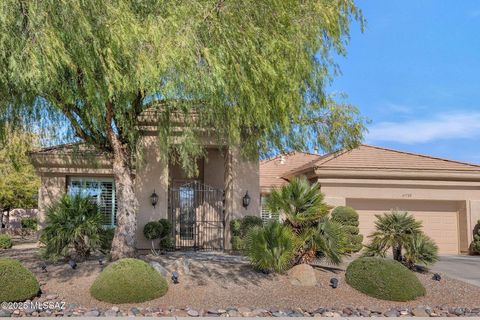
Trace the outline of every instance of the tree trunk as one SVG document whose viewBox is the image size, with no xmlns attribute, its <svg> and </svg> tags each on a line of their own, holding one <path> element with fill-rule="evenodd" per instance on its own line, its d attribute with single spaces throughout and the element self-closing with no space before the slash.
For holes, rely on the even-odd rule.
<svg viewBox="0 0 480 320">
<path fill-rule="evenodd" d="M 394 260 L 401 262 L 402 262 L 402 247 L 399 245 L 392 247 L 393 251 L 393 256 Z"/>
<path fill-rule="evenodd" d="M 2 234 L 6 231 L 5 230 L 3 227 L 3 219 L 4 213 L 3 208 L 0 208 L 0 234 Z"/>
<path fill-rule="evenodd" d="M 111 254 L 112 260 L 117 260 L 123 258 L 135 256 L 136 232 L 136 223 L 138 204 L 134 190 L 134 181 L 132 175 L 131 155 L 127 146 L 122 144 L 113 133 L 111 139 L 113 150 L 113 170 L 115 181 L 116 193 L 118 206 L 116 218 L 117 223 L 114 237 L 112 243 Z"/>
</svg>

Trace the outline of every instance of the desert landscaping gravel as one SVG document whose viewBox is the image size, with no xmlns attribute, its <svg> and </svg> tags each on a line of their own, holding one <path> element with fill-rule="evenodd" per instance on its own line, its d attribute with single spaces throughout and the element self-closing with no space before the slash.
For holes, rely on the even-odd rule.
<svg viewBox="0 0 480 320">
<path fill-rule="evenodd" d="M 154 261 L 170 270 L 174 267 L 180 274 L 180 284 L 174 284 L 169 280 L 169 290 L 165 296 L 145 303 L 113 305 L 95 300 L 89 293 L 89 288 L 103 267 L 96 259 L 78 263 L 77 270 L 72 270 L 66 263 L 50 264 L 47 267 L 48 272 L 42 272 L 39 261 L 34 252 L 24 251 L 8 254 L 21 260 L 24 265 L 34 272 L 39 279 L 43 293 L 36 301 L 64 301 L 68 308 L 57 315 L 131 315 L 228 316 L 309 316 L 316 315 L 329 316 L 416 315 L 430 316 L 480 315 L 480 288 L 443 276 L 441 281 L 433 281 L 430 273 L 416 274 L 427 290 L 427 296 L 408 302 L 394 302 L 379 300 L 365 295 L 351 288 L 345 283 L 344 272 L 341 268 L 314 268 L 318 284 L 313 287 L 304 287 L 292 285 L 286 275 L 266 274 L 253 270 L 245 260 L 239 257 L 225 258 L 200 258 L 171 255 L 155 257 L 150 255 L 142 258 L 150 262 Z M 337 289 L 330 288 L 329 282 L 333 276 L 340 281 Z M 56 315 L 34 311 L 36 315 Z M 24 311 L 11 315 L 25 315 Z"/>
</svg>

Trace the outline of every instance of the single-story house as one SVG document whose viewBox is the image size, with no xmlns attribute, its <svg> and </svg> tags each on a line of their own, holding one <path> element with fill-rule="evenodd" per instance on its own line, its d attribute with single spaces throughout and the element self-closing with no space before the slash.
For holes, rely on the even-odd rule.
<svg viewBox="0 0 480 320">
<path fill-rule="evenodd" d="M 143 133 L 140 142 L 143 152 L 143 159 L 137 163 L 134 171 L 135 191 L 139 204 L 137 216 L 137 249 L 151 249 L 151 242 L 143 237 L 143 228 L 146 223 L 163 218 L 172 220 L 174 228 L 174 240 L 177 248 L 211 249 L 230 249 L 229 221 L 233 218 L 248 215 L 258 215 L 260 209 L 259 194 L 259 162 L 242 158 L 238 149 L 232 147 L 229 152 L 225 152 L 226 148 L 209 139 L 205 139 L 206 157 L 198 161 L 199 173 L 197 177 L 189 178 L 178 164 L 161 156 L 156 127 L 147 125 L 142 127 Z M 88 195 L 97 202 L 105 218 L 105 226 L 115 227 L 116 206 L 115 185 L 113 176 L 111 159 L 107 155 L 80 144 L 68 144 L 39 150 L 31 154 L 32 161 L 41 179 L 38 204 L 40 225 L 44 224 L 46 208 L 56 201 L 65 193 Z"/>
<path fill-rule="evenodd" d="M 438 244 L 440 254 L 452 254 L 467 253 L 473 237 L 473 231 L 480 217 L 480 165 L 466 163 L 368 145 L 362 145 L 350 151 L 343 151 L 325 155 L 321 155 L 296 152 L 279 156 L 260 162 L 260 189 L 262 200 L 269 194 L 273 187 L 281 186 L 294 176 L 306 176 L 311 182 L 318 181 L 325 196 L 326 202 L 333 206 L 350 206 L 358 211 L 360 223 L 360 231 L 368 242 L 367 236 L 374 230 L 375 215 L 395 209 L 407 211 L 423 222 L 423 230 Z M 269 219 L 269 212 L 262 207 L 262 216 Z"/>
</svg>

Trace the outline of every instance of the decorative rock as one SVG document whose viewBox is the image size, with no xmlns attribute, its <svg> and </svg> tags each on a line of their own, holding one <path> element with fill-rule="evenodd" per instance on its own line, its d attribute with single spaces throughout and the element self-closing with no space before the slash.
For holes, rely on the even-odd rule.
<svg viewBox="0 0 480 320">
<path fill-rule="evenodd" d="M 310 265 L 306 264 L 301 264 L 296 266 L 295 266 L 288 271 L 288 277 L 291 284 L 301 286 L 316 286 L 317 282 L 314 270 Z"/>
<path fill-rule="evenodd" d="M 139 309 L 135 307 L 133 307 L 131 308 L 129 313 L 135 316 L 139 315 L 141 313 Z"/>
<path fill-rule="evenodd" d="M 163 276 L 165 277 L 169 277 L 170 273 L 168 270 L 159 263 L 155 261 L 151 261 L 150 264 L 153 268 Z"/>
<path fill-rule="evenodd" d="M 197 317 L 199 316 L 199 312 L 195 311 L 197 310 L 189 309 L 187 312 L 188 315 L 192 317 Z"/>
<path fill-rule="evenodd" d="M 108 309 L 105 313 L 105 316 L 108 317 L 117 317 L 118 313 L 118 312 L 111 309 L 109 311 Z"/>
<path fill-rule="evenodd" d="M 84 314 L 85 317 L 98 317 L 100 314 L 101 313 L 97 310 L 91 310 L 93 311 L 89 311 Z"/>
<path fill-rule="evenodd" d="M 399 313 L 397 310 L 390 310 L 384 313 L 385 318 L 386 317 L 398 317 Z"/>
<path fill-rule="evenodd" d="M 118 307 L 117 306 L 113 306 L 111 309 L 112 311 L 119 312 L 120 311 Z"/>
<path fill-rule="evenodd" d="M 8 310 L 0 309 L 0 317 L 10 317 L 11 315 L 11 314 Z"/>
<path fill-rule="evenodd" d="M 416 317 L 429 317 L 429 315 L 424 307 L 420 306 L 413 309 L 412 310 L 412 315 Z"/>
<path fill-rule="evenodd" d="M 58 298 L 58 295 L 56 294 L 50 294 L 46 296 L 45 299 L 46 300 L 54 300 Z"/>
</svg>

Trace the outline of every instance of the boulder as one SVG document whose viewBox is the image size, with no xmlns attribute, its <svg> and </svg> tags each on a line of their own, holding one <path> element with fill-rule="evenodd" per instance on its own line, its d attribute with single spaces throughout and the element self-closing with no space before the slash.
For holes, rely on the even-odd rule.
<svg viewBox="0 0 480 320">
<path fill-rule="evenodd" d="M 316 286 L 317 282 L 314 270 L 310 265 L 306 264 L 301 264 L 296 266 L 295 266 L 288 271 L 288 277 L 291 284 L 295 285 L 308 287 L 309 286 Z"/>
<path fill-rule="evenodd" d="M 159 263 L 155 261 L 151 261 L 150 264 L 152 267 L 164 277 L 167 278 L 170 274 L 170 272 L 164 267 Z"/>
</svg>

